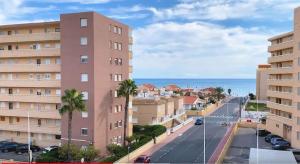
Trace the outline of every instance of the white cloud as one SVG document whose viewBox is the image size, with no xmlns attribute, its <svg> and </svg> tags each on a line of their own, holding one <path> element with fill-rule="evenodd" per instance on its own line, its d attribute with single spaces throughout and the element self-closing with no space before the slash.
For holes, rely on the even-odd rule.
<svg viewBox="0 0 300 164">
<path fill-rule="evenodd" d="M 276 19 L 280 18 L 285 19 L 287 15 L 291 15 L 292 9 L 300 5 L 299 0 L 287 0 L 283 1 L 273 0 L 182 0 L 177 4 L 168 8 L 161 8 L 149 7 L 137 5 L 122 11 L 127 12 L 133 12 L 136 8 L 136 12 L 145 11 L 150 11 L 154 16 L 155 20 L 170 20 L 180 18 L 180 19 L 195 20 L 221 20 L 243 18 L 247 18 L 251 19 L 256 18 L 271 18 Z"/>
<path fill-rule="evenodd" d="M 116 1 L 114 0 L 28 0 L 31 1 L 42 2 L 57 3 L 73 3 L 88 4 L 96 4 L 107 3 L 112 1 Z"/>
<path fill-rule="evenodd" d="M 17 23 L 26 22 L 26 20 L 22 19 L 23 20 L 19 20 L 17 19 L 27 14 L 31 14 L 43 11 L 43 12 L 56 9 L 54 8 L 56 7 L 49 5 L 51 6 L 43 7 L 32 7 L 24 6 L 24 0 L 0 0 L 0 24 L 4 24 Z"/>
<path fill-rule="evenodd" d="M 181 78 L 230 78 L 253 78 L 255 74 L 256 64 L 265 63 L 268 56 L 267 51 L 267 39 L 270 35 L 259 31 L 259 29 L 245 29 L 240 27 L 230 28 L 199 22 L 185 23 L 181 24 L 173 22 L 167 22 L 163 23 L 158 23 L 140 28 L 134 30 L 134 58 L 133 62 L 134 70 L 134 77 L 144 78 L 142 77 Z"/>
</svg>

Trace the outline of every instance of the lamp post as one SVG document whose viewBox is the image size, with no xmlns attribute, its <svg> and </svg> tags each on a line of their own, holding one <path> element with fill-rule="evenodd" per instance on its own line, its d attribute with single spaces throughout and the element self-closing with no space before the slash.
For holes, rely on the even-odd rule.
<svg viewBox="0 0 300 164">
<path fill-rule="evenodd" d="M 28 130 L 27 128 L 28 132 L 28 162 L 31 163 L 32 161 L 32 153 L 30 147 L 31 141 L 30 126 L 30 118 L 29 109 L 27 112 L 27 116 L 28 128 L 27 126 Z"/>
</svg>

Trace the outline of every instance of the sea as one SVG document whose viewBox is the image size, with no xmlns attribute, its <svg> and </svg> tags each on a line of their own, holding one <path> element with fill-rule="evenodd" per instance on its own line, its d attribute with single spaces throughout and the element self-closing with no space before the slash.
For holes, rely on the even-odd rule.
<svg viewBox="0 0 300 164">
<path fill-rule="evenodd" d="M 148 83 L 152 84 L 159 88 L 163 87 L 170 84 L 175 84 L 182 88 L 188 88 L 201 89 L 209 87 L 220 87 L 224 88 L 226 92 L 230 88 L 232 91 L 232 95 L 237 96 L 245 96 L 249 94 L 250 93 L 254 93 L 255 95 L 256 89 L 256 79 L 140 79 L 136 78 L 138 79 L 134 79 L 137 85 Z"/>
</svg>

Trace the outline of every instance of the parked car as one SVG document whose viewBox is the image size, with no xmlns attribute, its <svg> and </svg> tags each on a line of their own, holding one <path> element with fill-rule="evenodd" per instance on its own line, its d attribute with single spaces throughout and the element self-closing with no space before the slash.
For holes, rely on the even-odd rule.
<svg viewBox="0 0 300 164">
<path fill-rule="evenodd" d="M 289 148 L 290 148 L 290 143 L 287 141 L 279 141 L 274 145 L 273 144 L 272 149 L 277 150 L 285 150 Z"/>
<path fill-rule="evenodd" d="M 203 120 L 201 118 L 197 118 L 194 124 L 197 125 L 202 125 L 203 124 Z"/>
<path fill-rule="evenodd" d="M 6 142 L 8 143 L 4 143 L 0 148 L 0 151 L 3 152 L 9 152 L 17 150 L 15 149 L 21 144 L 19 144 L 15 142 Z"/>
<path fill-rule="evenodd" d="M 151 159 L 150 161 L 150 156 L 144 155 L 142 155 L 140 156 L 134 160 L 134 163 L 150 163 Z"/>
<path fill-rule="evenodd" d="M 21 144 L 23 145 L 18 145 L 20 146 L 16 147 L 16 151 L 15 151 L 17 154 L 28 153 L 28 144 Z M 33 152 L 37 152 L 41 150 L 41 148 L 37 146 L 33 145 L 30 145 L 30 150 Z"/>
<path fill-rule="evenodd" d="M 0 141 L 0 147 L 5 144 L 10 142 L 8 141 Z"/>
<path fill-rule="evenodd" d="M 262 129 L 258 129 L 260 130 L 256 131 L 256 135 L 263 137 L 268 136 L 266 135 L 270 134 L 270 132 L 266 130 Z"/>
<path fill-rule="evenodd" d="M 268 134 L 265 138 L 265 141 L 269 143 L 270 143 L 272 138 L 276 137 L 279 138 L 280 136 L 272 134 Z"/>
<path fill-rule="evenodd" d="M 275 137 L 271 139 L 271 144 L 274 145 L 278 143 L 280 141 L 286 141 L 287 143 L 287 141 L 280 137 Z"/>
<path fill-rule="evenodd" d="M 59 146 L 50 146 L 48 147 L 47 147 L 43 149 L 43 153 L 48 153 L 46 152 L 54 151 L 58 150 Z"/>
</svg>

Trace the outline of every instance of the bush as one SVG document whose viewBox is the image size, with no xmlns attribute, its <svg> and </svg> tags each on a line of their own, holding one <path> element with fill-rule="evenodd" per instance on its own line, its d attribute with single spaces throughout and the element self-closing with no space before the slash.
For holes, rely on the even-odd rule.
<svg viewBox="0 0 300 164">
<path fill-rule="evenodd" d="M 70 146 L 70 150 L 71 160 L 74 161 L 80 161 L 83 157 L 85 161 L 89 162 L 95 160 L 99 153 L 99 151 L 95 149 L 92 145 L 89 146 L 85 149 L 81 149 L 77 146 L 72 144 Z M 67 161 L 67 144 L 64 145 L 57 150 L 59 151 L 51 151 L 44 154 L 39 155 L 36 159 L 37 162 L 62 162 Z"/>
<path fill-rule="evenodd" d="M 193 110 L 194 111 L 198 109 L 195 107 L 193 107 L 189 110 Z"/>
<path fill-rule="evenodd" d="M 140 141 L 144 136 L 148 136 L 152 137 L 153 135 L 157 137 L 158 136 L 164 133 L 165 131 L 166 133 L 166 127 L 165 127 L 161 125 L 134 125 L 133 128 L 133 133 L 137 135 L 140 135 L 141 139 L 140 137 Z"/>
<path fill-rule="evenodd" d="M 90 162 L 94 160 L 98 155 L 98 154 L 101 152 L 97 150 L 93 147 L 95 146 L 89 145 L 86 149 L 80 150 L 80 158 L 85 158 L 83 159 L 87 162 Z"/>
</svg>

